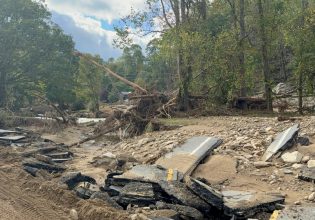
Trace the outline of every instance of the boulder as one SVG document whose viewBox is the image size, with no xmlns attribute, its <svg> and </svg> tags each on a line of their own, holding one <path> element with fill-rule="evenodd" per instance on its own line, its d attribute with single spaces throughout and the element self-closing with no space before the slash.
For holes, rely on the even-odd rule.
<svg viewBox="0 0 315 220">
<path fill-rule="evenodd" d="M 315 167 L 315 160 L 309 160 L 307 164 L 308 169 L 309 168 L 311 168 Z"/>
<path fill-rule="evenodd" d="M 281 156 L 282 160 L 287 163 L 297 163 L 301 162 L 301 161 L 303 157 L 303 155 L 297 151 L 295 151 L 290 153 L 288 152 L 286 153 Z"/>
</svg>

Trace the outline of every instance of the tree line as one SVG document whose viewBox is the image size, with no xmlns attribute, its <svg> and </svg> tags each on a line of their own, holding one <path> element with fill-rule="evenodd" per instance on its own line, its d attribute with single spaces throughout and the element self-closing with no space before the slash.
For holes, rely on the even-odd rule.
<svg viewBox="0 0 315 220">
<path fill-rule="evenodd" d="M 189 99 L 192 95 L 205 97 L 211 104 L 222 105 L 236 97 L 251 96 L 263 91 L 268 109 L 272 110 L 272 89 L 278 82 L 286 82 L 296 87 L 299 97 L 299 110 L 303 109 L 303 96 L 315 94 L 315 0 L 212 0 L 146 0 L 146 10 L 140 11 L 131 10 L 129 15 L 121 19 L 121 23 L 115 28 L 118 36 L 113 43 L 122 49 L 122 55 L 116 59 L 112 58 L 105 60 L 96 55 L 85 55 L 152 92 L 162 92 L 178 90 L 178 110 L 189 110 Z M 0 107 L 14 110 L 36 103 L 39 96 L 44 98 L 65 108 L 71 107 L 77 109 L 88 107 L 92 111 L 98 111 L 100 101 L 109 102 L 117 102 L 119 92 L 131 90 L 128 86 L 104 74 L 103 70 L 80 58 L 73 53 L 75 49 L 73 40 L 51 21 L 51 15 L 42 2 L 29 0 L 0 0 Z M 145 49 L 131 41 L 134 35 L 144 36 L 149 34 L 153 37 Z"/>
</svg>

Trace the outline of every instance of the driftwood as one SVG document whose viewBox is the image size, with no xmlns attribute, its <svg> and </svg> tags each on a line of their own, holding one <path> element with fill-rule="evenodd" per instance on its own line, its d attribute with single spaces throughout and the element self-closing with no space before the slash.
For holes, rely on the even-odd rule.
<svg viewBox="0 0 315 220">
<path fill-rule="evenodd" d="M 113 127 L 105 130 L 105 131 L 100 132 L 92 136 L 86 138 L 78 142 L 71 144 L 69 147 L 77 146 L 78 145 L 88 142 L 88 141 L 96 139 L 102 136 L 111 132 L 117 131 L 121 126 L 122 125 L 118 125 L 118 126 Z"/>
<path fill-rule="evenodd" d="M 118 74 L 114 72 L 110 69 L 104 65 L 102 65 L 83 54 L 78 52 L 75 52 L 75 55 L 77 55 L 89 62 L 102 69 L 110 75 L 119 80 L 130 86 L 136 90 L 143 94 L 148 94 L 148 91 L 145 89 L 141 87 L 135 83 L 132 82 L 124 78 Z"/>
</svg>

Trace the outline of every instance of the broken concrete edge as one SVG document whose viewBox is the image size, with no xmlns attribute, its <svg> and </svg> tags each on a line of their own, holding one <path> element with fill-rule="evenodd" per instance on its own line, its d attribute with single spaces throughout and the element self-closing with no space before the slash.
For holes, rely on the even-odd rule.
<svg viewBox="0 0 315 220">
<path fill-rule="evenodd" d="M 280 133 L 279 133 L 275 139 L 270 145 L 265 152 L 262 158 L 262 161 L 269 161 L 274 155 L 280 151 L 283 151 L 293 146 L 296 141 L 295 139 L 297 139 L 299 130 L 299 124 L 295 124 L 295 125 Z"/>
<path fill-rule="evenodd" d="M 283 204 L 285 200 L 285 198 L 282 198 L 278 197 L 280 198 L 276 201 L 260 204 L 254 207 L 235 208 L 234 208 L 224 205 L 224 214 L 228 216 L 234 216 L 237 218 L 248 218 L 253 216 L 258 213 L 263 212 L 272 212 L 276 210 L 277 204 Z"/>
<path fill-rule="evenodd" d="M 304 168 L 299 172 L 298 177 L 301 181 L 302 180 L 315 183 L 315 167 L 309 168 L 306 167 Z"/>
<path fill-rule="evenodd" d="M 58 164 L 53 163 L 51 164 L 46 163 L 33 159 L 27 159 L 23 161 L 22 164 L 25 167 L 30 167 L 38 169 L 42 169 L 48 171 L 50 173 L 54 173 L 63 172 L 67 169 L 65 167 Z M 26 169 L 27 172 L 30 169 Z"/>
<path fill-rule="evenodd" d="M 223 195 L 218 191 L 214 189 L 210 186 L 196 179 L 194 179 L 190 177 L 185 177 L 184 180 L 185 183 L 188 187 L 192 191 L 206 202 L 216 208 L 220 210 L 222 210 L 223 206 Z"/>
<path fill-rule="evenodd" d="M 219 138 L 204 136 L 200 136 L 198 137 L 194 137 L 189 139 L 182 145 L 173 149 L 173 150 L 157 160 L 154 164 L 159 165 L 167 169 L 177 170 L 182 173 L 186 176 L 191 174 L 203 159 L 210 155 L 212 151 L 218 147 L 223 141 Z"/>
</svg>

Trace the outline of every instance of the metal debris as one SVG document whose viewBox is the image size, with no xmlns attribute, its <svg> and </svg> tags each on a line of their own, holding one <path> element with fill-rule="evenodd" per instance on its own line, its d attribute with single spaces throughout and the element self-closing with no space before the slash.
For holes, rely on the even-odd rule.
<svg viewBox="0 0 315 220">
<path fill-rule="evenodd" d="M 272 156 L 276 154 L 278 151 L 287 149 L 293 145 L 298 134 L 299 128 L 299 124 L 295 124 L 295 125 L 289 128 L 285 131 L 277 135 L 277 136 L 275 139 L 267 149 L 262 158 L 262 161 L 266 161 L 270 160 Z"/>
<path fill-rule="evenodd" d="M 207 137 L 203 136 L 201 137 L 194 137 L 188 140 L 186 143 L 181 146 L 176 148 L 171 152 L 167 154 L 163 157 L 157 160 L 155 164 L 163 167 L 169 169 L 177 170 L 185 175 L 190 175 L 202 160 L 212 152 L 216 148 L 222 143 L 222 140 L 212 137 Z"/>
</svg>

